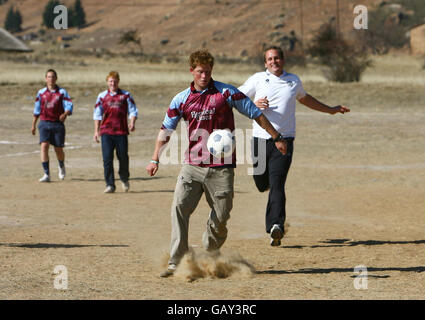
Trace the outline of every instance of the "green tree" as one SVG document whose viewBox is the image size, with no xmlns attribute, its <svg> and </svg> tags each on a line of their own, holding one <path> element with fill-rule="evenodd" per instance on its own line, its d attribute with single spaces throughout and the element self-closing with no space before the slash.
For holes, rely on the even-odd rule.
<svg viewBox="0 0 425 320">
<path fill-rule="evenodd" d="M 43 25 L 47 27 L 48 28 L 53 29 L 54 27 L 53 23 L 56 16 L 54 12 L 54 8 L 61 4 L 56 0 L 49 0 L 49 1 L 46 5 L 43 14 Z"/>
<path fill-rule="evenodd" d="M 15 22 L 14 21 L 14 11 L 12 6 L 11 6 L 8 11 L 6 17 L 4 27 L 7 30 L 11 32 L 13 32 Z"/>
<path fill-rule="evenodd" d="M 19 10 L 17 8 L 15 12 L 14 11 L 15 19 L 16 27 L 18 32 L 21 31 L 22 31 L 22 16 Z"/>
<path fill-rule="evenodd" d="M 86 21 L 85 16 L 86 18 L 85 12 L 82 6 L 82 4 L 80 0 L 76 0 L 69 14 L 70 18 L 70 24 L 71 26 L 80 27 L 85 25 Z"/>
<path fill-rule="evenodd" d="M 21 24 L 22 26 L 22 17 L 18 9 L 14 10 L 13 6 L 11 6 L 8 11 L 6 17 L 4 27 L 7 30 L 11 32 L 18 32 L 22 31 Z"/>
</svg>

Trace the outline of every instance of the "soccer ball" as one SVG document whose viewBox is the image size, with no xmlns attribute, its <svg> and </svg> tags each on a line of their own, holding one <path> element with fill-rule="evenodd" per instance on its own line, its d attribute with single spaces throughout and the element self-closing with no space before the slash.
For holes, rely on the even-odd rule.
<svg viewBox="0 0 425 320">
<path fill-rule="evenodd" d="M 235 149 L 235 138 L 229 130 L 222 129 L 220 130 L 214 130 L 210 135 L 207 142 L 207 146 L 208 150 L 214 157 L 219 158 L 226 158 L 232 155 Z"/>
</svg>

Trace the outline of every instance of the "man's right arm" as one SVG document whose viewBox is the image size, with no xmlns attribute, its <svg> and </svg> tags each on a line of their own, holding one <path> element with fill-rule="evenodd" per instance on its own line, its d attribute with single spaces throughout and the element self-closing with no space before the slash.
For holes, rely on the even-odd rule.
<svg viewBox="0 0 425 320">
<path fill-rule="evenodd" d="M 154 176 L 158 170 L 160 156 L 165 146 L 168 142 L 172 133 L 176 128 L 182 116 L 182 114 L 180 110 L 180 106 L 185 102 L 188 97 L 190 93 L 190 89 L 186 89 L 186 90 L 176 95 L 171 102 L 164 119 L 155 144 L 155 149 L 150 162 L 146 168 L 147 171 L 150 176 Z"/>
<path fill-rule="evenodd" d="M 34 134 L 35 136 L 36 130 L 36 124 L 38 120 L 39 116 L 38 115 L 34 115 L 33 118 L 31 131 L 33 136 Z"/>
<path fill-rule="evenodd" d="M 102 121 L 98 120 L 94 120 L 94 134 L 93 138 L 95 142 L 99 143 L 100 132 L 99 128 L 100 130 L 100 122 Z"/>
<path fill-rule="evenodd" d="M 154 176 L 157 172 L 159 168 L 159 160 L 162 152 L 167 143 L 169 142 L 171 134 L 170 131 L 172 132 L 173 131 L 169 130 L 160 129 L 157 138 L 155 145 L 155 149 L 151 159 L 152 159 L 146 168 L 147 172 L 150 176 Z"/>
</svg>

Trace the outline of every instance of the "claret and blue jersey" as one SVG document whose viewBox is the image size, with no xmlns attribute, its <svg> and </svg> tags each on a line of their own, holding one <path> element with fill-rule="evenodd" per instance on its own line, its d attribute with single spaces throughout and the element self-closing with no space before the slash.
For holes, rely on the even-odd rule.
<svg viewBox="0 0 425 320">
<path fill-rule="evenodd" d="M 73 104 L 71 99 L 69 95 L 65 89 L 58 87 L 53 91 L 48 90 L 48 88 L 46 87 L 38 91 L 35 102 L 34 111 L 34 116 L 40 116 L 40 120 L 45 121 L 50 121 L 54 122 L 59 121 L 59 116 L 68 110 L 72 115 L 73 108 Z"/>
<path fill-rule="evenodd" d="M 138 117 L 138 110 L 133 98 L 129 92 L 121 89 L 118 89 L 116 93 L 106 90 L 99 94 L 94 109 L 93 120 L 101 120 L 100 131 L 100 135 L 106 134 L 113 135 L 129 135 L 127 117 Z"/>
<path fill-rule="evenodd" d="M 259 117 L 262 113 L 249 98 L 233 86 L 223 83 L 217 81 L 211 80 L 209 86 L 204 90 L 200 92 L 196 91 L 193 81 L 190 87 L 176 95 L 173 99 L 168 109 L 161 129 L 172 130 L 176 129 L 181 118 L 188 123 L 189 146 L 185 158 L 186 163 L 203 167 L 221 166 L 228 163 L 224 158 L 219 164 L 208 151 L 206 146 L 208 137 L 215 129 L 228 129 L 233 132 L 235 128 L 234 117 L 232 109 L 235 108 L 242 114 L 252 119 Z M 232 166 L 236 164 L 236 155 L 234 151 L 231 161 Z"/>
</svg>

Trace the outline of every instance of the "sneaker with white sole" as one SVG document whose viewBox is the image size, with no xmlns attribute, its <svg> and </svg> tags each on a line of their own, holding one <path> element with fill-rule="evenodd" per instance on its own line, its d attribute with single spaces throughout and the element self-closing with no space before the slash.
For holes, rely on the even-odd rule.
<svg viewBox="0 0 425 320">
<path fill-rule="evenodd" d="M 115 191 L 115 187 L 108 185 L 104 191 L 104 193 L 114 193 Z"/>
<path fill-rule="evenodd" d="M 127 182 L 122 182 L 122 187 L 124 192 L 128 192 L 130 187 L 128 180 Z"/>
<path fill-rule="evenodd" d="M 50 182 L 50 176 L 46 174 L 44 174 L 42 178 L 39 179 L 39 182 Z"/>
<path fill-rule="evenodd" d="M 59 165 L 58 169 L 59 168 L 58 176 L 60 180 L 64 180 L 64 179 L 66 175 L 65 167 L 61 168 Z"/>
<path fill-rule="evenodd" d="M 280 246 L 281 244 L 281 240 L 283 237 L 284 233 L 280 226 L 278 224 L 274 224 L 270 232 L 271 242 L 270 241 L 271 246 Z"/>
<path fill-rule="evenodd" d="M 169 264 L 167 270 L 166 270 L 160 274 L 160 277 L 165 277 L 163 278 L 169 277 L 173 275 L 177 268 L 176 264 Z"/>
</svg>

